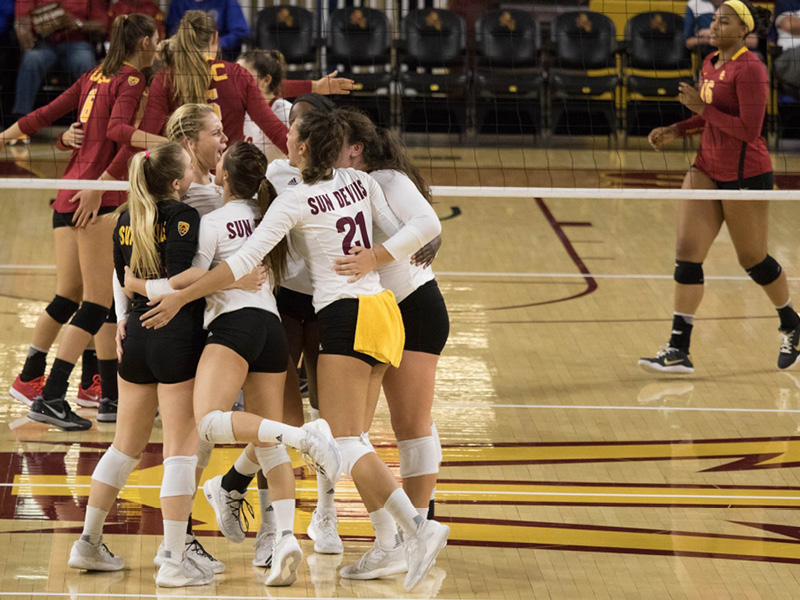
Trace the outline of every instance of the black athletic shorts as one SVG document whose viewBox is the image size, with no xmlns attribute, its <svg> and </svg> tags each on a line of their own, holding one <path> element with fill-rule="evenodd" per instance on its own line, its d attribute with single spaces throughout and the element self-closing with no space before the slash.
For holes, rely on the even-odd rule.
<svg viewBox="0 0 800 600">
<path fill-rule="evenodd" d="M 52 225 L 53 229 L 64 227 L 74 227 L 74 226 L 72 221 L 76 212 L 66 213 L 60 213 L 56 211 L 53 211 Z M 105 206 L 99 208 L 98 215 L 103 215 L 108 214 L 116 210 L 118 207 L 110 206 Z"/>
<path fill-rule="evenodd" d="M 241 356 L 249 364 L 249 372 L 280 373 L 287 371 L 288 359 L 288 344 L 285 332 L 279 318 L 271 312 L 254 308 L 245 308 L 220 315 L 210 324 L 206 344 L 218 344 L 229 348 Z"/>
<path fill-rule="evenodd" d="M 140 384 L 150 384 L 154 383 L 173 384 L 184 382 L 195 377 L 197 367 L 204 345 L 206 335 L 202 319 L 204 302 L 199 304 L 193 303 L 183 308 L 167 326 L 161 329 L 146 330 L 139 319 L 146 309 L 132 310 L 127 322 L 126 337 L 122 344 L 123 354 L 118 371 L 121 378 L 131 383 Z"/>
<path fill-rule="evenodd" d="M 734 181 L 724 182 L 713 180 L 718 190 L 772 190 L 774 186 L 774 177 L 772 172 L 768 172 L 757 176 Z"/>
<path fill-rule="evenodd" d="M 445 302 L 435 280 L 431 280 L 418 288 L 399 304 L 405 330 L 405 341 L 404 350 L 440 355 L 446 343 L 449 333 L 449 317 Z"/>
<path fill-rule="evenodd" d="M 348 298 L 338 300 L 327 306 L 317 313 L 319 324 L 320 354 L 329 354 L 349 356 L 360 359 L 371 366 L 377 365 L 380 361 L 369 355 L 354 351 L 354 347 L 359 305 L 358 299 Z"/>
<path fill-rule="evenodd" d="M 302 323 L 315 320 L 317 316 L 314 309 L 312 296 L 280 286 L 276 294 L 276 299 L 279 312 L 282 316 L 288 316 Z"/>
</svg>

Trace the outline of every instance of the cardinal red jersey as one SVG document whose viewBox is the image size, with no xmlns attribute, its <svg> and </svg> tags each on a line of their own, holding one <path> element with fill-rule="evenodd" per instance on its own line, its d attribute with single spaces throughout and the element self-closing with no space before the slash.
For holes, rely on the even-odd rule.
<svg viewBox="0 0 800 600">
<path fill-rule="evenodd" d="M 116 76 L 103 77 L 100 66 L 83 75 L 78 81 L 51 103 L 22 118 L 19 122 L 20 129 L 29 136 L 72 111 L 78 111 L 78 119 L 84 131 L 83 145 L 72 152 L 62 179 L 98 179 L 120 150 L 126 146 L 135 130 L 134 123 L 139 103 L 145 88 L 145 78 L 142 72 L 126 63 Z M 75 212 L 77 205 L 68 201 L 76 194 L 75 190 L 60 190 L 53 205 L 54 210 L 64 213 Z M 122 192 L 105 192 L 102 198 L 102 206 L 119 206 L 124 199 Z"/>
<path fill-rule="evenodd" d="M 732 182 L 772 172 L 772 166 L 766 144 L 761 134 L 769 93 L 769 80 L 765 66 L 754 53 L 742 48 L 733 58 L 717 68 L 718 52 L 707 56 L 702 66 L 700 81 L 700 95 L 706 105 L 703 113 L 677 124 L 679 135 L 686 136 L 703 132 L 695 164 L 697 168 L 712 179 L 721 182 Z"/>
<path fill-rule="evenodd" d="M 207 102 L 213 106 L 222 122 L 224 132 L 231 144 L 244 139 L 243 130 L 245 114 L 249 114 L 252 119 L 281 150 L 286 153 L 286 138 L 288 131 L 286 127 L 274 114 L 260 92 L 253 76 L 238 64 L 219 60 L 209 61 L 212 77 L 209 88 L 206 93 Z M 147 105 L 141 127 L 144 131 L 160 134 L 169 117 L 184 102 L 175 97 L 173 84 L 174 78 L 182 75 L 165 70 L 156 74 L 149 93 Z"/>
</svg>

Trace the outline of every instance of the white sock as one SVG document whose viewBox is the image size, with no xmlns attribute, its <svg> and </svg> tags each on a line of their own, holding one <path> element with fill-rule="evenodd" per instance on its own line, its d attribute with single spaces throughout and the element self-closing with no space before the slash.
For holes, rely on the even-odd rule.
<svg viewBox="0 0 800 600">
<path fill-rule="evenodd" d="M 234 469 L 240 474 L 248 476 L 254 476 L 260 469 L 259 463 L 251 461 L 244 449 L 234 464 Z"/>
<path fill-rule="evenodd" d="M 100 541 L 104 524 L 109 511 L 104 511 L 98 508 L 87 505 L 84 527 L 81 538 L 92 544 L 96 544 Z"/>
<path fill-rule="evenodd" d="M 270 498 L 270 494 L 268 489 L 259 489 L 258 492 L 262 527 L 269 531 L 276 531 L 276 521 L 274 508 Z"/>
<path fill-rule="evenodd" d="M 163 519 L 165 552 L 170 553 L 165 556 L 179 562 L 181 562 L 186 542 L 187 521 L 175 521 Z"/>
<path fill-rule="evenodd" d="M 288 499 L 273 501 L 272 505 L 274 512 L 275 521 L 277 528 L 277 532 L 283 535 L 287 532 L 290 534 L 293 533 L 295 510 L 295 499 L 292 498 Z"/>
<path fill-rule="evenodd" d="M 329 480 L 317 470 L 317 476 L 318 498 L 316 509 L 319 512 L 336 511 L 334 502 L 335 490 L 335 486 Z"/>
<path fill-rule="evenodd" d="M 390 513 L 385 509 L 380 509 L 369 514 L 376 536 L 376 542 L 378 546 L 384 549 L 391 549 L 397 546 L 400 541 L 396 524 Z"/>
<path fill-rule="evenodd" d="M 383 506 L 390 514 L 408 536 L 412 536 L 416 534 L 417 527 L 425 521 L 418 513 L 416 509 L 402 488 L 397 488 L 388 498 Z"/>
<path fill-rule="evenodd" d="M 420 508 L 416 508 L 416 509 L 419 515 L 425 520 L 427 520 L 429 509 L 428 507 Z"/>
<path fill-rule="evenodd" d="M 266 419 L 261 422 L 258 431 L 258 438 L 260 442 L 267 443 L 282 443 L 297 449 L 301 449 L 301 444 L 306 440 L 306 432 L 299 428 Z"/>
</svg>

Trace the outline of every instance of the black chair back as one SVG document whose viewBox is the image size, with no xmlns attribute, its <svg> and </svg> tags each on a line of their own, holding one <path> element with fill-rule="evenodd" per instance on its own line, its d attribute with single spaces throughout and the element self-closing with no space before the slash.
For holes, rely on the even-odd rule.
<svg viewBox="0 0 800 600">
<path fill-rule="evenodd" d="M 691 68 L 691 57 L 683 38 L 683 31 L 684 19 L 676 14 L 665 12 L 652 11 L 638 14 L 626 23 L 625 38 L 628 43 L 628 63 L 630 67 L 640 69 L 678 70 Z"/>
<path fill-rule="evenodd" d="M 484 14 L 476 23 L 476 39 L 479 65 L 483 66 L 508 67 L 528 67 L 536 64 L 538 51 L 540 44 L 540 30 L 539 25 L 529 13 L 519 10 L 510 9 L 506 10 L 491 10 Z"/>
<path fill-rule="evenodd" d="M 428 9 L 417 9 L 409 12 L 402 22 L 402 30 L 406 45 L 406 52 L 402 59 L 406 64 L 430 67 L 439 67 L 454 66 L 463 62 L 466 42 L 466 27 L 464 19 L 459 15 L 448 10 Z"/>
<path fill-rule="evenodd" d="M 288 64 L 298 64 L 312 62 L 316 60 L 314 15 L 308 10 L 295 6 L 276 6 L 263 9 L 258 15 L 255 28 L 255 40 L 257 47 L 265 49 L 278 49 L 283 55 Z"/>
<path fill-rule="evenodd" d="M 350 7 L 336 10 L 331 16 L 328 23 L 329 28 L 328 43 L 328 58 L 329 62 L 360 65 L 385 64 L 389 62 L 390 30 L 388 19 L 383 11 L 367 8 L 358 8 Z"/>
<path fill-rule="evenodd" d="M 579 69 L 583 70 L 609 68 L 615 66 L 614 55 L 616 44 L 614 23 L 603 14 L 589 11 L 574 11 L 560 14 L 552 24 L 552 40 L 555 45 L 554 66 L 564 69 Z"/>
</svg>

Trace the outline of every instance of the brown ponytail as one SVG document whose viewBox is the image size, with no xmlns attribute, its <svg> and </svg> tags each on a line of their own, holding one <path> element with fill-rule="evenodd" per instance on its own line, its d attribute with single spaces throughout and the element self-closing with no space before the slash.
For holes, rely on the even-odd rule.
<svg viewBox="0 0 800 600">
<path fill-rule="evenodd" d="M 237 59 L 253 66 L 259 80 L 270 75 L 271 79 L 268 90 L 272 95 L 278 95 L 280 88 L 286 69 L 286 62 L 281 52 L 277 50 L 251 49 L 241 54 Z"/>
<path fill-rule="evenodd" d="M 341 153 L 345 135 L 345 124 L 340 114 L 336 111 L 330 113 L 314 110 L 304 114 L 296 120 L 294 125 L 297 129 L 298 141 L 306 144 L 309 149 L 309 158 L 307 167 L 301 172 L 304 183 L 313 184 L 325 178 L 336 163 Z"/>
<path fill-rule="evenodd" d="M 342 108 L 337 110 L 341 115 L 346 127 L 346 133 L 345 138 L 348 144 L 363 143 L 363 157 L 368 172 L 387 169 L 401 172 L 408 176 L 428 202 L 432 204 L 432 197 L 428 186 L 417 167 L 412 163 L 407 154 L 405 146 L 398 136 L 388 129 L 378 128 L 364 112 L 353 108 Z"/>
<path fill-rule="evenodd" d="M 157 31 L 155 22 L 152 17 L 142 14 L 118 15 L 113 23 L 109 39 L 110 43 L 108 52 L 100 67 L 103 77 L 113 77 L 118 73 L 126 60 L 136 52 L 139 41 L 143 38 L 151 38 Z"/>
<path fill-rule="evenodd" d="M 214 18 L 208 13 L 198 10 L 188 10 L 179 23 L 178 30 L 168 48 L 169 59 L 168 63 L 171 67 L 171 75 L 175 98 L 183 104 L 190 103 L 207 103 L 206 95 L 212 80 L 211 70 L 207 60 L 206 52 L 212 38 L 218 31 Z"/>
<path fill-rule="evenodd" d="M 265 155 L 254 145 L 247 142 L 239 141 L 234 144 L 226 151 L 223 161 L 223 169 L 229 173 L 229 183 L 231 194 L 237 199 L 251 199 L 256 196 L 260 215 L 259 222 L 263 217 L 278 194 L 273 186 L 265 177 L 268 161 Z M 288 242 L 285 236 L 270 252 L 264 260 L 264 264 L 272 273 L 274 286 L 276 290 L 284 278 L 288 253 Z"/>
</svg>

